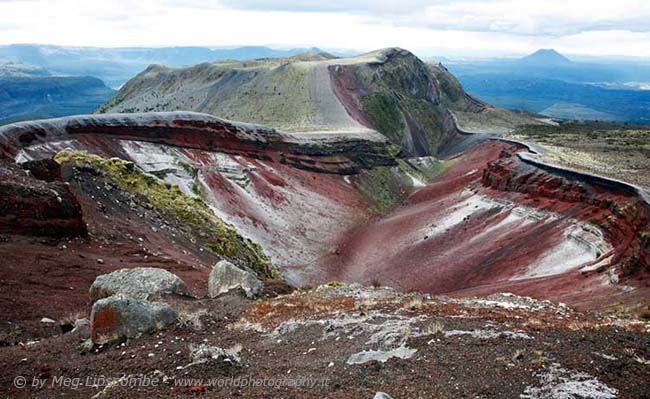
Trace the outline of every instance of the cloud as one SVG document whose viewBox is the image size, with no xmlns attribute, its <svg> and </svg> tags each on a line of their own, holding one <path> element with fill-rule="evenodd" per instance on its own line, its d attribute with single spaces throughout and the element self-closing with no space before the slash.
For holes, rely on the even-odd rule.
<svg viewBox="0 0 650 399">
<path fill-rule="evenodd" d="M 645 1 L 621 0 L 614 2 L 575 0 L 407 0 L 395 1 L 379 0 L 319 1 L 277 0 L 273 2 L 253 0 L 76 0 L 0 0 L 0 44 L 21 43 L 42 43 L 81 46 L 137 46 L 192 45 L 213 46 L 268 45 L 278 47 L 313 46 L 364 51 L 389 46 L 405 47 L 421 55 L 513 55 L 526 53 L 541 48 L 554 47 L 567 53 L 584 54 L 650 55 L 650 7 Z"/>
<path fill-rule="evenodd" d="M 222 4 L 232 8 L 263 11 L 343 12 L 360 14 L 379 19 L 384 19 L 383 23 L 399 26 L 420 26 L 438 29 L 497 32 L 526 35 L 563 35 L 596 30 L 611 30 L 650 31 L 650 3 L 646 0 L 442 0 L 405 0 L 399 1 L 377 0 L 338 0 L 326 1 L 278 0 L 274 1 L 252 0 L 222 0 Z M 201 0 L 192 2 L 197 7 L 207 3 Z"/>
<path fill-rule="evenodd" d="M 287 11 L 320 12 L 335 12 L 358 13 L 387 16 L 398 14 L 409 14 L 423 10 L 433 2 L 424 0 L 403 0 L 399 1 L 391 0 L 357 0 L 351 1 L 341 0 L 319 1 L 285 0 L 275 1 L 253 0 L 222 0 L 221 4 L 233 8 L 241 9 Z M 205 2 L 198 1 L 194 4 L 199 5 Z"/>
</svg>

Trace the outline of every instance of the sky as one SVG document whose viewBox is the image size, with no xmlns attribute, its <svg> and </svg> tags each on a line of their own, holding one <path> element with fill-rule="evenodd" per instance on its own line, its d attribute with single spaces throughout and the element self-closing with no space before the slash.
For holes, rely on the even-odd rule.
<svg viewBox="0 0 650 399">
<path fill-rule="evenodd" d="M 288 0 L 100 0 L 0 0 L 0 44 L 25 43 L 107 47 L 130 46 L 220 46 L 265 45 L 278 48 L 307 47 L 315 46 L 326 49 L 366 51 L 393 46 L 403 47 L 422 55 L 465 56 L 475 57 L 520 55 L 542 48 L 553 48 L 566 54 L 587 55 L 617 55 L 650 57 L 650 0 L 397 0 L 328 0 L 310 1 Z"/>
</svg>

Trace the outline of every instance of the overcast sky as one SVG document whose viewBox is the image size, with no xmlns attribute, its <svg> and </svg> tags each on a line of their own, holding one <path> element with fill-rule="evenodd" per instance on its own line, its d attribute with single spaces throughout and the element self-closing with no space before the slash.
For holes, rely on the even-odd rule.
<svg viewBox="0 0 650 399">
<path fill-rule="evenodd" d="M 482 56 L 524 54 L 540 48 L 553 48 L 569 54 L 650 56 L 650 0 L 396 0 L 321 0 L 317 1 L 279 0 L 269 1 L 251 0 L 0 0 L 0 44 L 21 43 L 37 43 L 84 46 L 154 46 L 187 45 L 210 46 L 265 45 L 282 48 L 309 46 L 333 49 L 368 50 L 391 46 L 403 47 L 423 55 Z"/>
</svg>

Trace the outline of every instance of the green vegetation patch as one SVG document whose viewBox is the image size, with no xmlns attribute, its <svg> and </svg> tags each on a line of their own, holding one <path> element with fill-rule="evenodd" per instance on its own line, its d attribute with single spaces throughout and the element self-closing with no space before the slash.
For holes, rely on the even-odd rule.
<svg viewBox="0 0 650 399">
<path fill-rule="evenodd" d="M 213 252 L 241 265 L 248 267 L 262 277 L 280 277 L 280 270 L 272 264 L 259 245 L 240 235 L 233 226 L 218 218 L 205 202 L 201 198 L 188 196 L 182 192 L 178 186 L 167 183 L 143 171 L 132 162 L 116 158 L 107 159 L 84 151 L 70 150 L 63 150 L 54 157 L 59 164 L 74 164 L 91 168 L 100 171 L 107 177 L 114 181 L 124 190 L 139 194 L 152 204 L 155 208 L 168 215 L 178 219 L 196 229 L 209 233 L 207 246 Z"/>
<path fill-rule="evenodd" d="M 645 144 L 650 137 L 650 130 L 648 126 L 606 122 L 592 122 L 588 121 L 578 122 L 563 122 L 556 126 L 546 125 L 522 125 L 512 134 L 530 137 L 540 141 L 548 141 L 549 144 L 562 144 L 564 140 L 572 141 L 578 138 L 594 140 L 610 140 L 609 144 L 621 144 L 626 145 L 641 144 Z M 620 143 L 615 143 L 615 141 L 620 141 Z"/>
<path fill-rule="evenodd" d="M 649 126 L 604 122 L 577 122 L 573 121 L 561 123 L 557 126 L 522 126 L 506 137 L 535 141 L 546 148 L 547 152 L 544 156 L 546 160 L 564 166 L 608 177 L 619 179 L 646 187 L 650 187 L 650 130 Z"/>
<path fill-rule="evenodd" d="M 376 67 L 358 67 L 355 73 L 357 79 L 361 82 L 366 94 L 360 97 L 363 110 L 375 129 L 390 138 L 392 142 L 404 145 L 406 136 L 409 128 L 414 136 L 414 141 L 424 144 L 428 153 L 433 154 L 437 152 L 442 129 L 441 107 L 434 100 L 436 96 L 434 77 L 428 70 L 426 65 L 413 56 L 401 56 Z M 415 147 L 410 149 L 413 153 Z"/>
<path fill-rule="evenodd" d="M 440 73 L 436 75 L 436 76 L 440 85 L 440 88 L 443 93 L 445 93 L 451 102 L 455 103 L 462 99 L 463 99 L 465 93 L 460 83 L 452 74 L 448 73 Z"/>
<path fill-rule="evenodd" d="M 439 108 L 435 107 L 427 100 L 420 98 L 405 98 L 401 101 L 403 109 L 407 110 L 412 119 L 416 122 L 419 128 L 424 134 L 426 138 L 430 155 L 431 154 L 436 154 L 439 145 L 441 133 L 443 129 L 442 121 L 443 117 L 441 116 Z"/>
<path fill-rule="evenodd" d="M 430 182 L 434 181 L 450 168 L 453 165 L 463 158 L 459 157 L 448 160 L 440 160 L 432 157 L 424 161 L 417 162 L 417 159 L 409 161 L 413 166 L 409 165 L 405 160 L 398 160 L 398 162 L 404 170 L 408 170 L 410 174 L 414 175 L 424 182 Z"/>
<path fill-rule="evenodd" d="M 429 156 L 425 158 L 415 158 L 408 161 L 403 159 L 396 159 L 398 166 L 380 166 L 369 169 L 363 169 L 358 176 L 358 189 L 370 204 L 370 212 L 378 214 L 384 214 L 403 202 L 405 197 L 413 187 L 412 176 L 426 183 L 435 180 L 450 167 L 461 159 L 460 157 L 451 160 L 441 161 Z"/>
<path fill-rule="evenodd" d="M 370 212 L 381 214 L 385 213 L 403 201 L 404 196 L 410 186 L 405 175 L 400 173 L 396 172 L 394 167 L 385 166 L 375 167 L 375 168 L 362 170 L 359 174 L 359 189 L 361 194 L 370 202 Z"/>
<path fill-rule="evenodd" d="M 394 96 L 382 91 L 378 91 L 364 95 L 361 99 L 364 111 L 375 128 L 380 132 L 388 136 L 390 139 L 399 141 L 403 135 L 404 123 L 398 104 Z"/>
</svg>

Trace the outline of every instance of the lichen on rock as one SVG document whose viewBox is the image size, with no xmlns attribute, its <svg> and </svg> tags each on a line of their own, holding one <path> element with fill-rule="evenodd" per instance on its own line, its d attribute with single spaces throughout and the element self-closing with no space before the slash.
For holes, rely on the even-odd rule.
<svg viewBox="0 0 650 399">
<path fill-rule="evenodd" d="M 163 328 L 176 320 L 177 312 L 168 304 L 161 302 L 150 302 L 146 300 L 132 298 L 121 295 L 115 295 L 98 300 L 93 306 L 91 316 L 91 338 L 94 344 L 103 344 L 127 338 L 134 338 L 146 333 Z"/>
</svg>

